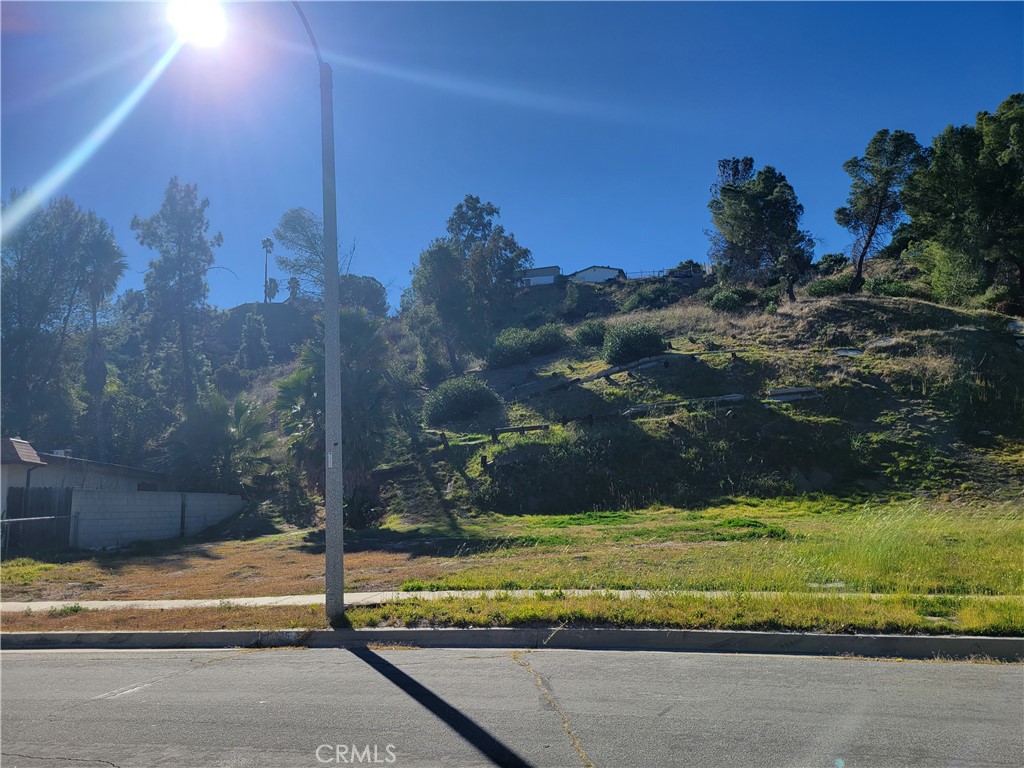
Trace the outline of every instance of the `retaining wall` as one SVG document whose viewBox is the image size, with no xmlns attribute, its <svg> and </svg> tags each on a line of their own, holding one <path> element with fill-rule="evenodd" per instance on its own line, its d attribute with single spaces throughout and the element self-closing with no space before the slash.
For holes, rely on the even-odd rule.
<svg viewBox="0 0 1024 768">
<path fill-rule="evenodd" d="M 220 494 L 163 492 L 122 492 L 75 489 L 72 497 L 70 546 L 84 549 L 122 546 L 139 541 L 156 540 L 194 534 L 239 511 L 244 504 L 239 496 Z"/>
</svg>

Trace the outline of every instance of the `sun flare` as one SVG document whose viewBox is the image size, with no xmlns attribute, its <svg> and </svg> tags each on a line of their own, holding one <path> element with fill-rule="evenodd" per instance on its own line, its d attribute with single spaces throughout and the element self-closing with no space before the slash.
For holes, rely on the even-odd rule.
<svg viewBox="0 0 1024 768">
<path fill-rule="evenodd" d="M 217 0 L 171 0 L 168 5 L 167 14 L 168 21 L 177 31 L 180 39 L 184 42 L 203 47 L 215 47 L 222 42 L 226 34 L 226 21 L 224 11 Z"/>
</svg>

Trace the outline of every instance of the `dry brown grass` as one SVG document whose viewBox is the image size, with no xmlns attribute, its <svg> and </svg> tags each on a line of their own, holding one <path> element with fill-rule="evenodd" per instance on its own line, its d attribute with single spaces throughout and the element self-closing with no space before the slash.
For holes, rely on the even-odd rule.
<svg viewBox="0 0 1024 768">
<path fill-rule="evenodd" d="M 85 610 L 65 615 L 55 612 L 1 613 L 0 628 L 4 632 L 112 631 L 163 631 L 253 629 L 304 629 L 327 628 L 329 624 L 323 606 L 291 606 L 287 607 L 245 607 L 151 610 L 137 609 Z"/>
<path fill-rule="evenodd" d="M 17 583 L 15 568 L 0 567 L 3 601 L 61 600 L 209 599 L 213 598 L 322 593 L 324 589 L 324 556 L 320 548 L 306 544 L 301 536 L 266 538 L 246 541 L 200 543 L 145 556 L 134 554 L 101 555 L 63 564 L 34 574 L 31 583 Z M 408 553 L 371 549 L 346 553 L 346 586 L 352 590 L 372 590 L 393 588 L 407 579 L 434 579 L 453 570 L 453 565 L 442 565 L 433 558 L 415 557 Z"/>
<path fill-rule="evenodd" d="M 761 595 L 663 595 L 645 599 L 616 597 L 612 595 L 466 598 L 434 600 L 410 600 L 378 606 L 352 608 L 345 614 L 349 627 L 550 627 L 561 626 L 668 627 L 699 629 L 767 630 L 949 634 L 1020 635 L 1024 624 L 1024 602 L 1017 598 L 994 600 L 960 599 L 949 605 L 943 617 L 928 614 L 935 607 L 910 596 L 891 596 L 877 599 L 865 596 Z M 148 610 L 89 610 L 3 615 L 3 632 L 54 631 L 138 631 L 258 629 L 262 630 L 321 629 L 329 627 L 324 607 L 229 607 L 194 609 Z"/>
</svg>

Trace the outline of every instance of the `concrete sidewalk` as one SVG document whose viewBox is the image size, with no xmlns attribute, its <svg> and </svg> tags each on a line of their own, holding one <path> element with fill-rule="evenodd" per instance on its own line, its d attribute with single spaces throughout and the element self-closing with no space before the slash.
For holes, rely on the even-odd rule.
<svg viewBox="0 0 1024 768">
<path fill-rule="evenodd" d="M 187 608 L 281 606 L 297 606 L 324 605 L 325 594 L 283 596 L 210 599 L 130 600 L 92 600 L 5 602 L 0 603 L 0 611 L 5 612 L 47 611 L 76 606 L 86 609 L 146 609 L 153 610 Z M 447 590 L 443 591 L 385 591 L 349 592 L 345 594 L 345 606 L 368 606 L 416 598 L 431 600 L 462 598 L 507 596 L 512 597 L 531 597 L 541 595 L 587 596 L 592 595 L 605 595 L 623 598 L 647 598 L 660 593 L 647 590 Z M 698 594 L 712 596 L 721 596 L 729 593 L 723 592 L 672 593 L 675 594 Z"/>
<path fill-rule="evenodd" d="M 308 606 L 325 604 L 325 594 L 207 599 L 131 600 L 88 600 L 9 602 L 0 602 L 0 612 L 44 612 L 77 606 L 83 609 L 105 610 L 112 609 L 135 609 L 158 610 L 191 608 Z M 410 599 L 439 600 L 454 598 L 504 597 L 523 598 L 542 596 L 553 597 L 573 597 L 604 596 L 626 599 L 632 598 L 643 599 L 659 596 L 694 596 L 721 598 L 736 594 L 728 591 L 680 591 L 567 589 L 563 590 L 452 590 L 430 591 L 383 591 L 349 592 L 345 594 L 345 606 L 370 606 Z M 893 595 L 874 593 L 815 592 L 802 594 L 812 597 L 829 597 L 882 599 Z M 969 598 L 989 600 L 1020 599 L 1014 596 L 980 595 L 962 595 Z M 787 596 L 792 593 L 768 592 L 743 592 L 748 596 L 777 597 Z M 925 599 L 935 595 L 919 595 Z"/>
</svg>

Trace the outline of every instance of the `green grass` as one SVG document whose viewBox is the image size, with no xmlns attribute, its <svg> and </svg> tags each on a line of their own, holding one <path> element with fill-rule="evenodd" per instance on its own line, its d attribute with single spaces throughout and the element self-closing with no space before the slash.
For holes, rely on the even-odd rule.
<svg viewBox="0 0 1024 768">
<path fill-rule="evenodd" d="M 51 608 L 48 612 L 48 617 L 55 618 L 72 616 L 88 610 L 77 604 L 61 606 L 60 608 Z"/>
<path fill-rule="evenodd" d="M 30 584 L 34 582 L 47 572 L 52 571 L 58 568 L 58 564 L 37 561 L 27 557 L 20 557 L 3 562 L 2 569 L 3 580 L 5 584 Z"/>
<path fill-rule="evenodd" d="M 613 595 L 575 596 L 553 595 L 530 598 L 508 597 L 426 600 L 417 599 L 373 607 L 356 608 L 345 614 L 353 627 L 395 626 L 512 627 L 530 626 L 561 627 L 577 625 L 590 626 L 793 631 L 1003 635 L 1024 635 L 1024 600 L 1015 597 L 992 600 L 948 597 L 940 607 L 931 601 L 905 596 L 871 598 L 863 596 L 757 595 L 737 593 L 723 597 L 692 595 L 664 595 L 647 598 L 623 598 Z"/>
<path fill-rule="evenodd" d="M 1020 502 L 969 502 L 910 500 L 885 502 L 807 497 L 775 500 L 732 500 L 693 511 L 659 507 L 640 511 L 538 516 L 480 516 L 468 522 L 462 535 L 504 541 L 504 545 L 465 555 L 436 579 L 418 580 L 418 589 L 621 589 L 873 593 L 895 594 L 1024 595 L 1024 517 Z M 559 537 L 530 536 L 538 527 L 558 529 Z"/>
</svg>

